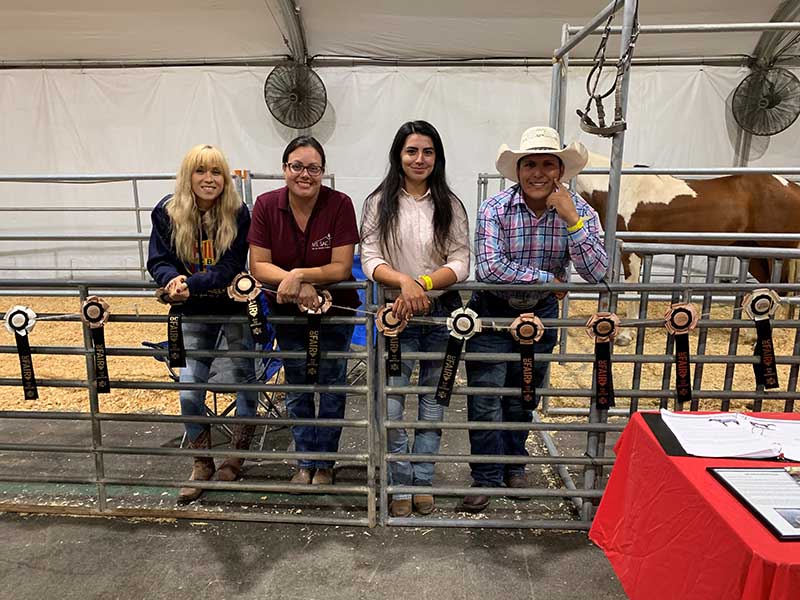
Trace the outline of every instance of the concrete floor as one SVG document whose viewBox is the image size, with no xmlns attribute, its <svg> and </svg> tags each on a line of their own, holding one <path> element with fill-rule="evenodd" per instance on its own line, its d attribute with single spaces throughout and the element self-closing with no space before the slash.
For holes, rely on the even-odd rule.
<svg viewBox="0 0 800 600">
<path fill-rule="evenodd" d="M 178 520 L 137 520 L 0 514 L 0 600 L 51 599 L 218 599 L 323 600 L 382 598 L 424 600 L 521 598 L 555 600 L 577 599 L 608 600 L 626 598 L 603 553 L 589 542 L 584 532 L 564 533 L 551 531 L 415 528 L 360 528 Z"/>
</svg>

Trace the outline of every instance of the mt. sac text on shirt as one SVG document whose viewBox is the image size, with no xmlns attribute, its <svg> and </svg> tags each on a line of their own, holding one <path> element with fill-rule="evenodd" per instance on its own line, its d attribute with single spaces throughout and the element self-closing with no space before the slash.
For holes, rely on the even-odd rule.
<svg viewBox="0 0 800 600">
<path fill-rule="evenodd" d="M 331 248 L 332 241 L 332 237 L 330 233 L 317 240 L 311 242 L 311 250 L 325 250 Z"/>
</svg>

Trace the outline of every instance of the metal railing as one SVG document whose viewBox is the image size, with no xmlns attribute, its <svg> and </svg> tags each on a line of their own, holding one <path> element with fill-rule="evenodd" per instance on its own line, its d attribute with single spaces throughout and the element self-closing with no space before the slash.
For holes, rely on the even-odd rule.
<svg viewBox="0 0 800 600">
<path fill-rule="evenodd" d="M 0 185 L 14 183 L 48 185 L 69 185 L 73 186 L 121 183 L 129 182 L 131 186 L 130 205 L 104 204 L 89 206 L 82 204 L 63 204 L 39 205 L 27 203 L 9 202 L 7 206 L 0 206 L 0 212 L 25 214 L 38 213 L 61 213 L 65 215 L 72 213 L 100 214 L 105 213 L 132 213 L 135 231 L 131 233 L 103 232 L 90 229 L 90 233 L 50 234 L 37 233 L 33 234 L 15 233 L 11 230 L 5 234 L 0 234 L 0 243 L 23 242 L 56 242 L 69 245 L 100 241 L 131 242 L 135 243 L 138 259 L 137 266 L 112 265 L 70 266 L 49 265 L 45 266 L 4 266 L 0 270 L 12 272 L 51 272 L 58 278 L 62 272 L 69 272 L 71 277 L 101 272 L 110 273 L 121 273 L 138 272 L 143 282 L 148 279 L 146 267 L 146 247 L 149 236 L 149 218 L 142 219 L 142 213 L 151 213 L 154 204 L 142 207 L 140 183 L 174 181 L 175 173 L 113 173 L 102 174 L 0 175 Z M 251 210 L 257 195 L 252 182 L 284 182 L 283 174 L 256 173 L 246 169 L 237 169 L 232 174 L 233 181 L 240 196 Z M 335 188 L 335 175 L 325 173 L 321 179 L 330 187 Z M 25 252 L 16 248 L 15 256 L 24 256 Z M 166 188 L 156 201 L 171 191 Z"/>
<path fill-rule="evenodd" d="M 173 390 L 192 389 L 218 393 L 232 393 L 240 390 L 264 392 L 335 392 L 363 398 L 361 408 L 367 413 L 363 418 L 313 419 L 314 426 L 353 428 L 363 432 L 360 449 L 354 452 L 326 453 L 213 449 L 202 453 L 214 457 L 239 457 L 271 464 L 297 459 L 336 460 L 366 470 L 362 483 L 306 486 L 249 479 L 233 482 L 189 482 L 172 477 L 154 478 L 145 474 L 114 476 L 106 471 L 112 457 L 189 457 L 197 451 L 160 445 L 134 445 L 135 439 L 114 443 L 107 440 L 115 434 L 107 429 L 111 423 L 177 424 L 192 422 L 215 425 L 243 424 L 281 426 L 308 424 L 306 419 L 249 417 L 190 417 L 175 415 L 108 412 L 102 410 L 96 383 L 93 343 L 88 327 L 82 324 L 83 347 L 32 345 L 31 353 L 36 356 L 63 355 L 85 356 L 86 379 L 37 379 L 40 387 L 86 389 L 89 412 L 74 412 L 23 410 L 2 410 L 0 419 L 31 423 L 89 422 L 91 429 L 90 438 L 82 443 L 58 443 L 0 442 L 9 466 L 13 455 L 66 456 L 87 455 L 93 460 L 92 474 L 83 476 L 63 475 L 60 471 L 48 473 L 40 467 L 20 473 L 12 467 L 10 472 L 0 473 L 0 481 L 23 489 L 27 486 L 46 483 L 60 484 L 59 493 L 82 499 L 78 504 L 58 502 L 0 501 L 0 510 L 23 512 L 59 512 L 75 514 L 158 516 L 374 526 L 376 519 L 374 446 L 372 420 L 373 374 L 368 368 L 363 385 L 293 385 L 282 383 L 239 384 L 231 383 L 181 383 L 167 380 L 115 379 L 113 360 L 120 357 L 164 356 L 166 351 L 109 346 L 111 390 Z M 327 515 L 302 514 L 302 505 L 280 510 L 256 509 L 259 502 L 249 497 L 254 506 L 232 505 L 222 513 L 214 507 L 184 509 L 151 505 L 132 506 L 131 500 L 143 490 L 184 487 L 188 485 L 210 490 L 249 493 L 330 495 L 334 497 L 363 498 L 352 514 L 333 506 Z M 98 290 L 128 291 L 155 287 L 149 283 L 126 281 L 58 281 L 35 280 L 25 282 L 26 287 L 42 290 L 69 287 L 76 287 L 81 301 Z M 187 350 L 188 357 L 225 356 L 249 357 L 256 361 L 266 357 L 303 358 L 306 353 L 273 351 L 231 352 Z M 111 314 L 108 327 L 118 323 L 166 323 L 166 315 Z M 342 353 L 322 352 L 321 358 L 342 358 L 365 361 L 372 355 L 372 339 L 367 337 L 365 349 Z M 324 321 L 333 324 L 359 324 L 371 329 L 373 320 L 368 316 L 324 317 Z M 246 322 L 246 317 L 212 317 L 184 316 L 186 322 Z M 77 312 L 69 315 L 39 315 L 40 319 L 58 322 L 79 321 Z M 269 319 L 273 323 L 306 323 L 302 318 L 276 316 Z M 23 381 L 18 378 L 1 378 L 0 387 L 20 387 Z M 366 283 L 340 283 L 333 288 L 365 289 Z M 110 488 L 130 490 L 119 494 L 122 500 L 110 501 Z M 0 345 L 0 354 L 11 355 L 17 352 L 16 346 Z M 0 288 L 19 287 L 19 280 L 1 280 Z M 32 344 L 37 342 L 35 329 L 29 336 Z"/>
</svg>

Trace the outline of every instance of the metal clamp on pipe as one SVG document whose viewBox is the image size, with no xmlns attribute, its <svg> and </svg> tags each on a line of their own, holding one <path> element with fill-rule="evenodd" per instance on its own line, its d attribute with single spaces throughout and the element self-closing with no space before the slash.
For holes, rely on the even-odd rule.
<svg viewBox="0 0 800 600">
<path fill-rule="evenodd" d="M 534 366 L 535 361 L 534 348 L 534 343 L 540 340 L 544 333 L 544 327 L 540 318 L 532 313 L 522 313 L 510 324 L 510 334 L 520 345 L 521 389 L 521 402 L 524 409 L 531 410 L 536 406 L 535 397 Z"/>
<path fill-rule="evenodd" d="M 387 353 L 386 368 L 388 376 L 400 376 L 402 372 L 401 369 L 402 362 L 399 335 L 406 327 L 408 323 L 408 319 L 398 319 L 392 311 L 393 304 L 386 304 L 377 311 L 375 321 L 377 329 L 383 334 L 387 342 Z"/>
<path fill-rule="evenodd" d="M 6 312 L 4 324 L 7 330 L 15 336 L 20 365 L 24 393 L 25 399 L 30 400 L 38 399 L 38 391 L 34 371 L 28 336 L 36 324 L 36 313 L 28 307 L 17 305 L 12 307 Z"/>
<path fill-rule="evenodd" d="M 770 319 L 774 316 L 781 302 L 780 298 L 774 290 L 763 288 L 759 288 L 747 294 L 744 298 L 742 304 L 743 313 L 755 323 L 757 334 L 757 341 L 754 348 L 754 355 L 759 357 L 760 361 L 754 365 L 754 372 L 756 384 L 761 385 L 766 389 L 774 389 L 779 387 Z"/>
<path fill-rule="evenodd" d="M 599 409 L 606 410 L 611 407 L 615 406 L 615 401 L 613 381 L 613 374 L 611 364 L 611 344 L 620 329 L 620 319 L 616 314 L 608 312 L 599 312 L 590 317 L 586 324 L 587 335 L 595 340 L 594 391 L 595 406 Z"/>
<path fill-rule="evenodd" d="M 94 347 L 95 379 L 96 388 L 98 393 L 110 393 L 110 382 L 108 373 L 106 348 L 104 336 L 104 326 L 110 315 L 109 303 L 97 296 L 90 296 L 81 304 L 80 317 L 83 323 L 89 327 Z"/>
<path fill-rule="evenodd" d="M 665 314 L 665 327 L 675 338 L 676 387 L 677 401 L 683 403 L 691 401 L 692 394 L 690 376 L 690 355 L 688 337 L 689 332 L 695 328 L 699 319 L 698 312 L 692 303 L 674 303 Z"/>
</svg>

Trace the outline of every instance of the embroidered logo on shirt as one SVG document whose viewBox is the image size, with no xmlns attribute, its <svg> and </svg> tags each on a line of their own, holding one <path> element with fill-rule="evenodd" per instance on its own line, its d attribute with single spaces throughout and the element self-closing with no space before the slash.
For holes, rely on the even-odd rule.
<svg viewBox="0 0 800 600">
<path fill-rule="evenodd" d="M 332 241 L 332 237 L 330 233 L 324 236 L 324 237 L 312 242 L 311 247 L 312 250 L 325 250 L 331 248 Z"/>
</svg>

